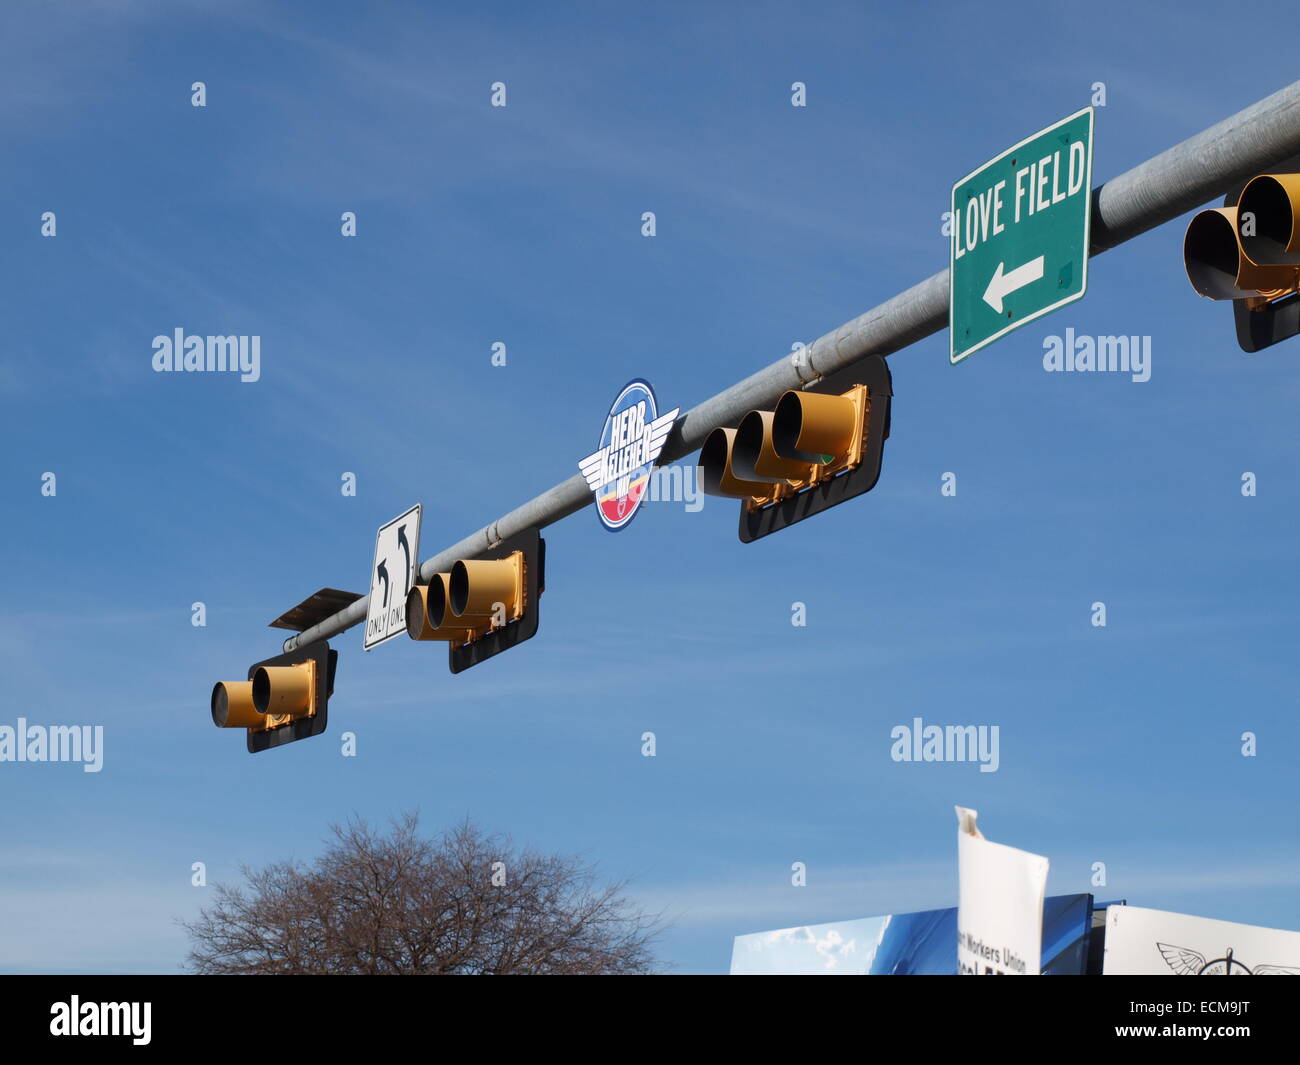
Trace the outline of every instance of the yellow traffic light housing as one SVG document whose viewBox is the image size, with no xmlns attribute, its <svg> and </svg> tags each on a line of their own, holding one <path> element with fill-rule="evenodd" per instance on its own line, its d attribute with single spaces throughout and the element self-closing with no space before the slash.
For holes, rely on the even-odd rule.
<svg viewBox="0 0 1300 1065">
<path fill-rule="evenodd" d="M 739 538 L 746 543 L 784 528 L 874 487 L 879 478 L 884 442 L 889 433 L 892 380 L 883 356 L 871 356 L 849 371 L 823 379 L 808 390 L 784 392 L 773 410 L 748 411 L 737 428 L 719 427 L 711 432 L 700 453 L 703 490 L 708 494 L 742 499 Z"/>
<path fill-rule="evenodd" d="M 218 683 L 214 686 L 211 697 L 211 713 L 214 724 L 218 727 L 227 728 L 265 728 L 265 717 L 255 710 L 252 699 L 252 681 L 228 681 Z"/>
<path fill-rule="evenodd" d="M 406 607 L 407 632 L 411 639 L 419 641 L 433 640 L 465 643 L 474 637 L 469 624 L 459 624 L 451 615 L 448 604 L 449 573 L 437 573 L 428 585 L 417 585 L 408 592 Z"/>
<path fill-rule="evenodd" d="M 871 409 L 870 389 L 859 383 L 839 396 L 789 390 L 781 396 L 774 411 L 750 411 L 741 422 L 732 450 L 732 471 L 741 480 L 763 483 L 770 487 L 758 493 L 742 491 L 751 510 L 824 482 L 860 463 Z"/>
<path fill-rule="evenodd" d="M 744 480 L 770 484 L 776 499 L 795 486 L 811 484 L 815 477 L 815 465 L 777 452 L 773 432 L 774 412 L 754 410 L 747 413 L 738 427 L 733 448 L 733 474 Z"/>
<path fill-rule="evenodd" d="M 1250 214 L 1235 206 L 1210 209 L 1198 213 L 1190 222 L 1184 238 L 1184 257 L 1189 280 L 1199 295 L 1216 300 L 1252 300 L 1257 306 L 1296 290 L 1300 268 L 1283 264 L 1255 261 L 1246 251 L 1242 228 L 1254 229 L 1253 224 L 1242 222 L 1243 215 Z"/>
<path fill-rule="evenodd" d="M 251 682 L 254 711 L 264 716 L 268 728 L 274 728 L 300 718 L 314 716 L 316 708 L 316 691 L 315 662 L 310 659 L 292 665 L 278 666 L 260 666 L 255 669 Z"/>
<path fill-rule="evenodd" d="M 214 686 L 211 698 L 211 716 L 216 727 L 247 729 L 247 750 L 252 753 L 322 733 L 326 730 L 328 697 L 332 695 L 338 655 L 324 640 L 258 663 L 248 669 L 248 681 L 222 681 Z"/>
<path fill-rule="evenodd" d="M 822 467 L 818 476 L 823 478 L 860 462 L 870 405 L 869 388 L 859 383 L 839 397 L 812 392 L 788 391 L 779 400 L 773 416 L 772 433 L 776 451 Z"/>
<path fill-rule="evenodd" d="M 525 565 L 522 551 L 516 550 L 503 558 L 490 560 L 459 560 L 453 564 L 448 583 L 448 602 L 454 622 L 467 621 L 470 628 L 494 628 L 520 618 L 523 610 Z"/>
<path fill-rule="evenodd" d="M 1245 184 L 1236 195 L 1226 196 L 1223 207 L 1200 211 L 1190 222 L 1184 238 L 1184 262 L 1189 280 L 1196 293 L 1214 300 L 1233 300 L 1238 344 L 1244 351 L 1254 352 L 1300 332 L 1300 173 L 1260 174 Z"/>
<path fill-rule="evenodd" d="M 1251 216 L 1253 224 L 1242 229 L 1242 244 L 1247 255 L 1257 263 L 1300 265 L 1300 173 L 1259 175 L 1246 184 L 1238 200 L 1238 213 Z"/>
<path fill-rule="evenodd" d="M 545 542 L 535 529 L 530 529 L 473 558 L 457 560 L 448 571 L 436 573 L 427 585 L 418 585 L 408 593 L 406 611 L 408 636 L 415 640 L 445 641 L 449 646 L 449 669 L 456 674 L 535 635 L 538 627 L 538 601 L 544 589 Z"/>
<path fill-rule="evenodd" d="M 711 432 L 701 450 L 700 465 L 703 491 L 707 494 L 735 498 L 775 501 L 775 490 L 772 485 L 742 479 L 733 472 L 734 443 L 737 435 L 737 429 L 719 427 Z"/>
</svg>

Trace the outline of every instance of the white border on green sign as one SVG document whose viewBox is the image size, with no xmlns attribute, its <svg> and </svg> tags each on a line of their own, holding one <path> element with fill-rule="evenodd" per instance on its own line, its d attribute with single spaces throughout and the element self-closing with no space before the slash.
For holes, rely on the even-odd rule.
<svg viewBox="0 0 1300 1065">
<path fill-rule="evenodd" d="M 950 364 L 955 365 L 1008 333 L 1084 296 L 1087 290 L 1088 267 L 1091 221 L 1092 175 L 1095 110 L 1092 106 L 1088 106 L 1021 140 L 955 182 L 950 192 L 950 211 L 955 219 L 956 208 L 955 195 L 957 188 L 1026 144 L 1076 119 L 1085 113 L 1089 115 L 1087 173 L 1085 185 L 1088 191 L 1085 208 L 1082 274 L 1083 282 L 1080 290 L 1009 325 L 960 354 L 955 356 L 955 334 L 952 321 L 955 234 L 950 238 L 949 293 Z"/>
</svg>

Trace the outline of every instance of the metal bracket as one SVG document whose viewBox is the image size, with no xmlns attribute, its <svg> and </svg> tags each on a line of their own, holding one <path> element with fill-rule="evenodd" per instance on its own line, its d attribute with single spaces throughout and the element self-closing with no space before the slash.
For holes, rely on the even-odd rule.
<svg viewBox="0 0 1300 1065">
<path fill-rule="evenodd" d="M 293 631 L 302 632 L 341 611 L 364 596 L 360 594 L 329 588 L 323 588 L 314 593 L 298 605 L 292 608 L 270 623 L 269 626 Z"/>
</svg>

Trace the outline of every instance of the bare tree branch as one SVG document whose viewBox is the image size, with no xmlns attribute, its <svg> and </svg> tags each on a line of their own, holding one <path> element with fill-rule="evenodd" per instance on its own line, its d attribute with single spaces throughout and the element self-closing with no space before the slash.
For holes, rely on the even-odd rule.
<svg viewBox="0 0 1300 1065">
<path fill-rule="evenodd" d="M 243 868 L 244 887 L 216 886 L 214 904 L 183 925 L 190 937 L 189 969 L 202 974 L 635 974 L 655 971 L 652 944 L 663 929 L 659 917 L 638 911 L 624 898 L 625 882 L 601 884 L 594 868 L 576 858 L 516 848 L 507 837 L 484 834 L 468 819 L 432 840 L 420 837 L 417 814 L 408 813 L 394 821 L 387 835 L 358 820 L 335 826 L 325 852 L 308 868 L 281 861 L 256 870 Z M 503 883 L 494 883 L 494 863 L 503 863 Z"/>
</svg>

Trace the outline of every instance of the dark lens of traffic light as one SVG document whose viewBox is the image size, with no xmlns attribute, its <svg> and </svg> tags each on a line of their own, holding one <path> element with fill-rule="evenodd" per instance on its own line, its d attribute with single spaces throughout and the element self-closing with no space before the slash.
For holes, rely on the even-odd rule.
<svg viewBox="0 0 1300 1065">
<path fill-rule="evenodd" d="M 214 686 L 211 696 L 211 714 L 214 724 L 218 727 L 225 727 L 229 712 L 229 697 L 224 683 L 219 682 Z"/>
</svg>

